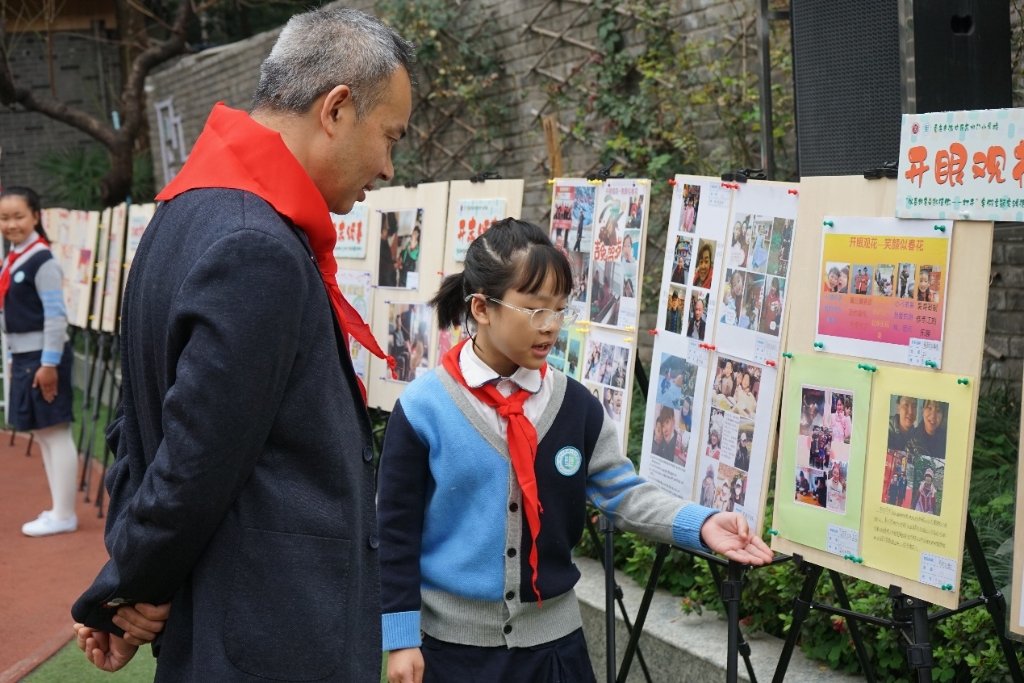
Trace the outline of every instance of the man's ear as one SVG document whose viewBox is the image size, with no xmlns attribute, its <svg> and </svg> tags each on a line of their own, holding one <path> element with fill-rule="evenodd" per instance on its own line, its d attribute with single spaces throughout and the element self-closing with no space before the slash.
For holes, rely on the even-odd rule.
<svg viewBox="0 0 1024 683">
<path fill-rule="evenodd" d="M 320 123 L 327 135 L 333 137 L 341 125 L 348 119 L 355 120 L 355 109 L 350 87 L 346 85 L 338 85 L 324 96 L 320 108 Z"/>
</svg>

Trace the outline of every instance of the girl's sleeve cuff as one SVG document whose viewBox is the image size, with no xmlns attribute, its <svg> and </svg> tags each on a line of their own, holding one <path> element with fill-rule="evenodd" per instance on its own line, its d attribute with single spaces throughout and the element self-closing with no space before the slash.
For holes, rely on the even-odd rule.
<svg viewBox="0 0 1024 683">
<path fill-rule="evenodd" d="M 50 350 L 44 350 L 41 355 L 41 364 L 53 366 L 55 367 L 59 365 L 62 357 L 62 351 Z"/>
<path fill-rule="evenodd" d="M 407 612 L 389 613 L 382 614 L 382 633 L 383 651 L 389 651 L 408 648 L 420 647 L 422 643 L 420 629 L 420 611 L 408 611 Z"/>
<path fill-rule="evenodd" d="M 694 503 L 690 503 L 682 507 L 673 522 L 672 532 L 675 544 L 681 547 L 708 552 L 713 551 L 701 541 L 700 530 L 707 518 L 720 511 Z"/>
</svg>

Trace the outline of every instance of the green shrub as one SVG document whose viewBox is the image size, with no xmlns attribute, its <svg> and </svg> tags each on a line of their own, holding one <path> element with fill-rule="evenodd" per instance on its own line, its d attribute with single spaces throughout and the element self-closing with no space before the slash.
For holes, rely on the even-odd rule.
<svg viewBox="0 0 1024 683">
<path fill-rule="evenodd" d="M 48 180 L 45 192 L 49 204 L 62 206 L 69 209 L 98 210 L 103 208 L 100 198 L 100 181 L 111 168 L 109 152 L 99 144 L 90 144 L 85 146 L 63 151 L 51 151 L 44 154 L 38 164 L 38 169 L 46 175 Z M 148 150 L 134 154 L 133 161 L 132 199 L 136 203 L 151 202 L 156 195 L 151 156 Z"/>
</svg>

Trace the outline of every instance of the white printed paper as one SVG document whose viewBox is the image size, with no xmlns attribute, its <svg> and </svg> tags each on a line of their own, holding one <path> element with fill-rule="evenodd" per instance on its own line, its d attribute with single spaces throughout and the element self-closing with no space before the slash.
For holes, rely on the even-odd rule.
<svg viewBox="0 0 1024 683">
<path fill-rule="evenodd" d="M 859 550 L 859 532 L 860 531 L 829 523 L 827 532 L 826 549 L 829 553 L 840 556 L 858 556 Z"/>
<path fill-rule="evenodd" d="M 956 560 L 922 551 L 920 563 L 919 583 L 939 587 L 952 585 L 956 589 L 958 564 Z"/>
</svg>

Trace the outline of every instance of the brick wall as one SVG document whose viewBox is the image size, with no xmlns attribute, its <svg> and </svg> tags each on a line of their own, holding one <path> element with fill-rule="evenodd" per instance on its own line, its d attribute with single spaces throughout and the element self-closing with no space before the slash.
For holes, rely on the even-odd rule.
<svg viewBox="0 0 1024 683">
<path fill-rule="evenodd" d="M 117 49 L 109 44 L 98 44 L 92 32 L 55 32 L 53 36 L 54 78 L 57 97 L 69 106 L 73 106 L 108 121 L 109 111 L 116 101 L 112 93 L 120 90 L 120 73 Z M 39 191 L 45 204 L 49 205 L 46 189 L 48 180 L 36 167 L 46 152 L 68 150 L 98 143 L 78 130 L 40 114 L 0 106 L 0 183 L 8 185 L 27 185 Z M 10 67 L 20 83 L 41 94 L 51 94 L 46 39 L 38 33 L 11 34 Z M 107 91 L 105 99 L 99 86 L 101 62 Z"/>
<path fill-rule="evenodd" d="M 986 333 L 986 346 L 983 365 L 984 386 L 1007 382 L 1019 389 L 1024 371 L 1024 224 L 1007 224 L 997 224 L 993 248 L 991 280 L 988 304 L 989 309 Z"/>
</svg>

